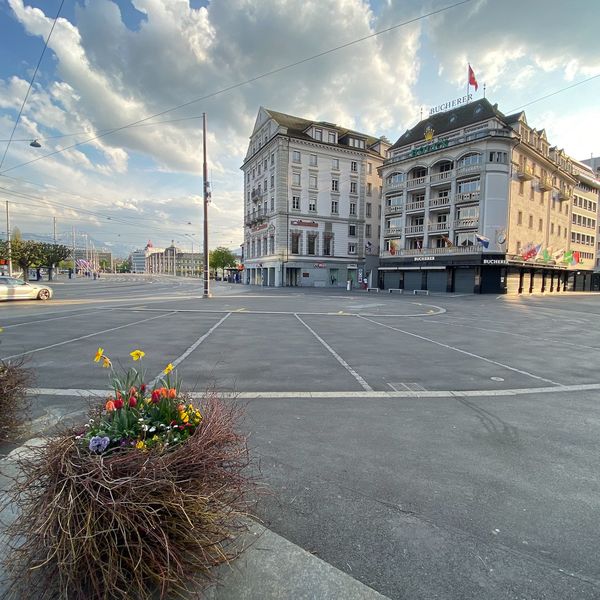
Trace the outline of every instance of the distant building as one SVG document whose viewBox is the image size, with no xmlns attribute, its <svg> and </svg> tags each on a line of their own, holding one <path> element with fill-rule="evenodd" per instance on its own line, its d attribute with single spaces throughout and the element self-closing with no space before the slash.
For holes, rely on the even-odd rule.
<svg viewBox="0 0 600 600">
<path fill-rule="evenodd" d="M 340 287 L 350 280 L 356 285 L 365 278 L 376 281 L 379 250 L 380 177 L 378 169 L 390 144 L 380 139 L 326 122 L 313 121 L 281 113 L 260 107 L 242 168 L 244 175 L 244 220 L 243 273 L 246 283 L 269 286 L 299 286 Z"/>
<path fill-rule="evenodd" d="M 199 253 L 183 252 L 173 244 L 165 249 L 151 247 L 147 248 L 147 253 L 145 259 L 145 272 L 153 274 L 164 274 L 181 276 L 186 277 L 200 277 L 203 271 L 203 255 Z"/>
<path fill-rule="evenodd" d="M 593 192 L 592 173 L 548 141 L 545 131 L 529 127 L 524 111 L 506 116 L 485 98 L 428 117 L 405 132 L 391 148 L 382 168 L 384 199 L 382 225 L 381 285 L 386 288 L 471 293 L 519 293 L 564 291 L 570 289 L 592 289 L 592 268 L 595 264 L 597 192 Z"/>
</svg>

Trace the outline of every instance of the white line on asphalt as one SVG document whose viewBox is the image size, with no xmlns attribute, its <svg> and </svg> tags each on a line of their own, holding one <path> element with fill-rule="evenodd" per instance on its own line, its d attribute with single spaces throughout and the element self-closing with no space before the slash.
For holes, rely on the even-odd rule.
<svg viewBox="0 0 600 600">
<path fill-rule="evenodd" d="M 32 321 L 28 321 L 9 325 L 4 325 L 2 329 L 7 329 L 27 325 L 39 323 L 45 323 L 51 321 L 63 319 L 76 317 L 91 314 L 97 314 L 97 310 L 92 311 L 77 311 L 71 312 L 70 314 L 58 317 L 44 318 Z M 111 310 L 110 308 L 105 310 Z"/>
<path fill-rule="evenodd" d="M 17 358 L 57 347 L 81 340 L 90 338 L 104 333 L 108 333 L 114 331 L 153 320 L 174 314 L 175 313 L 169 313 L 165 315 L 159 315 L 141 320 L 115 327 L 103 330 L 68 340 L 20 353 L 2 358 L 1 360 L 7 360 Z"/>
<path fill-rule="evenodd" d="M 308 325 L 295 313 L 294 315 L 313 335 L 356 380 L 366 391 L 373 391 L 373 389 L 351 366 L 324 340 Z"/>
<path fill-rule="evenodd" d="M 386 328 L 426 341 L 447 349 L 455 351 L 460 353 L 512 371 L 529 377 L 537 380 L 546 382 L 556 386 L 565 387 L 561 384 L 551 380 L 505 364 L 467 351 L 417 334 L 394 327 L 380 323 L 374 320 L 358 315 L 358 318 L 360 318 Z"/>
<path fill-rule="evenodd" d="M 216 330 L 231 314 L 231 312 L 229 312 L 221 319 L 214 325 L 203 335 L 197 340 L 182 354 L 176 359 L 171 362 L 174 368 L 175 368 L 189 356 L 204 340 L 210 336 L 212 332 Z M 159 374 L 149 383 L 149 387 L 153 387 L 161 376 L 161 374 Z"/>
<path fill-rule="evenodd" d="M 401 391 L 377 391 L 373 390 L 349 391 L 344 390 L 336 391 L 309 391 L 305 392 L 285 391 L 272 391 L 222 392 L 222 397 L 227 398 L 252 399 L 263 398 L 267 399 L 322 398 L 340 398 L 345 399 L 358 398 L 431 398 L 476 397 L 498 397 L 540 394 L 568 393 L 600 390 L 600 383 L 593 383 L 548 387 L 519 388 L 484 390 L 445 390 Z M 81 397 L 102 397 L 109 393 L 109 389 L 67 389 L 45 388 L 32 388 L 26 391 L 31 395 L 48 396 Z M 192 398 L 201 398 L 205 395 L 201 392 L 190 392 Z"/>
</svg>

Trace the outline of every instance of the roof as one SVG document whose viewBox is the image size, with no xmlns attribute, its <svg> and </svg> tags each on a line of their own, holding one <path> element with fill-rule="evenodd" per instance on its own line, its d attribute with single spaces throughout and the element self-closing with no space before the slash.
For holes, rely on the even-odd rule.
<svg viewBox="0 0 600 600">
<path fill-rule="evenodd" d="M 499 111 L 496 104 L 492 105 L 487 99 L 484 98 L 444 112 L 435 114 L 421 121 L 411 129 L 407 130 L 396 142 L 390 150 L 424 141 L 425 131 L 429 126 L 433 129 L 435 137 L 472 124 L 492 118 L 497 118 L 507 125 L 509 124 L 508 117 Z M 516 113 L 509 118 L 517 121 L 521 113 Z"/>
<path fill-rule="evenodd" d="M 316 141 L 304 132 L 311 126 L 321 126 L 325 128 L 333 129 L 338 132 L 338 138 L 342 138 L 347 135 L 353 135 L 365 139 L 367 147 L 372 146 L 381 140 L 370 135 L 345 128 L 329 122 L 323 121 L 313 121 L 279 112 L 265 108 L 265 110 L 279 125 L 288 129 L 288 135 L 297 138 Z M 336 144 L 340 146 L 345 144 Z M 324 140 L 323 143 L 328 143 Z"/>
</svg>

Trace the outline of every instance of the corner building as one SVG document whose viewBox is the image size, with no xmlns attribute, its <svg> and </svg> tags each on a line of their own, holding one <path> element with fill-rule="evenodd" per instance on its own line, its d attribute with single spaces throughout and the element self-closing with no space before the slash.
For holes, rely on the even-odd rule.
<svg viewBox="0 0 600 600">
<path fill-rule="evenodd" d="M 572 232 L 572 208 L 575 186 L 582 180 L 571 160 L 563 151 L 551 146 L 544 131 L 530 128 L 523 112 L 505 116 L 485 98 L 451 110 L 431 116 L 405 132 L 391 148 L 382 168 L 383 188 L 380 287 L 462 293 L 502 293 L 557 292 L 572 289 L 591 289 L 595 241 L 587 237 L 585 258 L 577 249 Z M 591 216 L 594 205 L 587 205 Z"/>
<path fill-rule="evenodd" d="M 377 285 L 377 270 L 379 258 L 381 179 L 378 171 L 390 146 L 386 141 L 330 123 L 311 121 L 260 107 L 242 168 L 244 175 L 244 241 L 243 248 L 244 282 L 253 285 L 276 286 L 345 287 L 348 279 L 356 286 L 366 278 L 369 285 Z"/>
</svg>

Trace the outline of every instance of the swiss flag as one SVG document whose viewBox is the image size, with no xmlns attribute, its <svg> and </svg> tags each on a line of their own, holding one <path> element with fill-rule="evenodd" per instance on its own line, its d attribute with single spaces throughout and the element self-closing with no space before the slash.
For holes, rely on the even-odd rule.
<svg viewBox="0 0 600 600">
<path fill-rule="evenodd" d="M 469 64 L 468 69 L 468 83 L 470 86 L 474 86 L 476 92 L 478 89 L 478 83 L 475 76 L 474 72 Z"/>
</svg>

